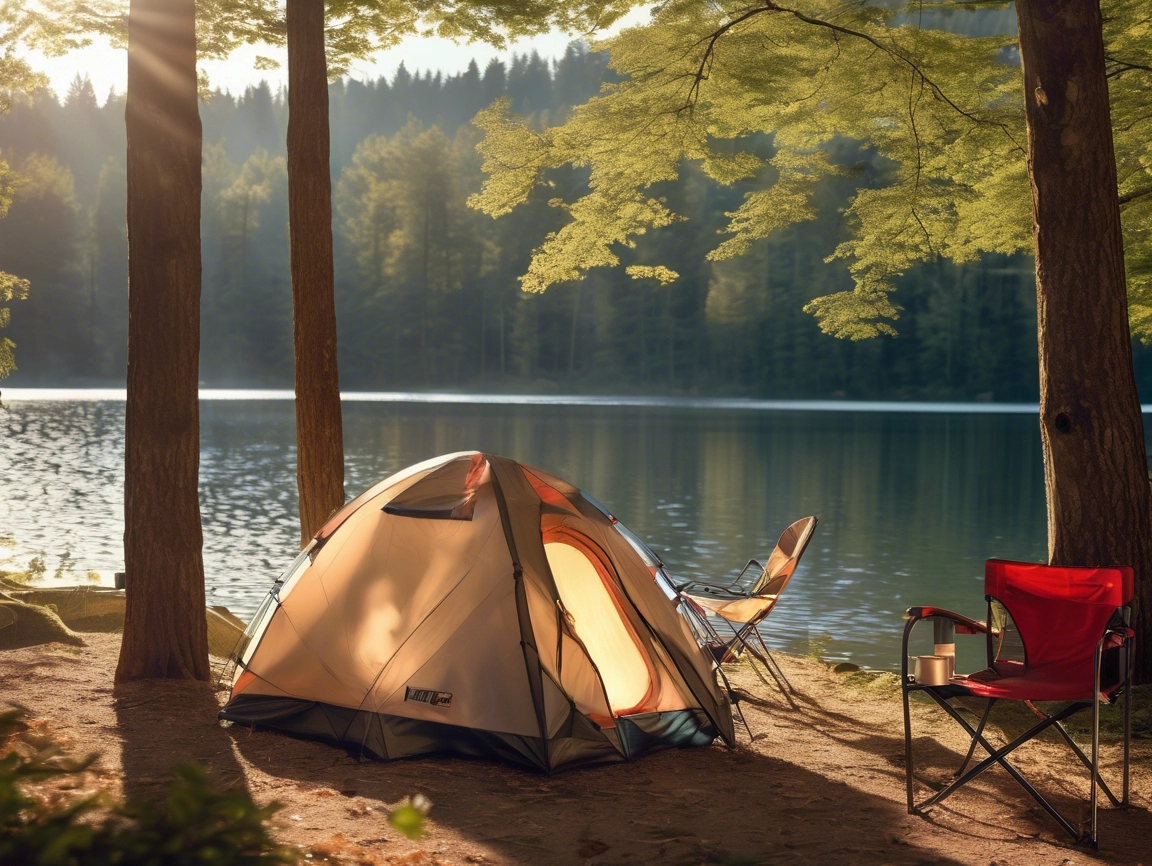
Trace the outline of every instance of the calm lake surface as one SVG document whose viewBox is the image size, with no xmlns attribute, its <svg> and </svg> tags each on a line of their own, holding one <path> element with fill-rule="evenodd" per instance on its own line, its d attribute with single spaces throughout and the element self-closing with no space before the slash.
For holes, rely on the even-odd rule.
<svg viewBox="0 0 1152 866">
<path fill-rule="evenodd" d="M 762 404 L 748 401 L 554 400 L 378 395 L 344 402 L 348 497 L 400 468 L 440 453 L 470 449 L 493 451 L 542 468 L 578 485 L 605 504 L 664 559 L 674 577 L 727 582 L 748 558 L 767 556 L 782 528 L 798 517 L 816 513 L 822 522 L 796 576 L 768 622 L 772 642 L 795 652 L 826 644 L 825 656 L 890 670 L 898 664 L 902 611 L 911 604 L 934 603 L 983 619 L 982 564 L 990 556 L 1041 561 L 1047 549 L 1042 461 L 1035 409 L 993 406 L 991 412 L 933 406 L 849 411 L 823 404 Z M 0 568 L 24 567 L 32 556 L 44 556 L 48 578 L 81 583 L 90 570 L 107 582 L 122 567 L 124 403 L 115 393 L 50 395 L 6 391 L 0 417 Z M 206 399 L 202 404 L 201 500 L 208 599 L 247 617 L 298 549 L 294 449 L 294 406 L 288 399 Z M 976 660 L 983 646 L 972 646 L 966 657 Z"/>
</svg>

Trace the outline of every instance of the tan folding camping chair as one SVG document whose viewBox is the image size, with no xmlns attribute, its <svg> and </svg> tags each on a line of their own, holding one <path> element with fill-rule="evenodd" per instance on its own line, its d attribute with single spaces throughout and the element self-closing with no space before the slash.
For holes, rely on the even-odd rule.
<svg viewBox="0 0 1152 866">
<path fill-rule="evenodd" d="M 755 559 L 749 560 L 732 583 L 725 587 L 717 587 L 697 582 L 691 582 L 678 586 L 680 600 L 703 639 L 704 644 L 720 662 L 734 660 L 742 650 L 761 662 L 791 704 L 788 691 L 795 691 L 767 647 L 758 627 L 771 612 L 796 569 L 818 523 L 814 515 L 796 521 L 783 532 L 766 563 L 762 565 Z M 724 639 L 710 621 L 710 616 L 715 617 L 731 631 L 732 638 Z M 750 589 L 741 590 L 751 568 L 760 568 L 760 575 Z M 752 668 L 767 686 L 768 681 L 753 662 Z M 751 642 L 753 638 L 760 645 L 758 650 Z"/>
</svg>

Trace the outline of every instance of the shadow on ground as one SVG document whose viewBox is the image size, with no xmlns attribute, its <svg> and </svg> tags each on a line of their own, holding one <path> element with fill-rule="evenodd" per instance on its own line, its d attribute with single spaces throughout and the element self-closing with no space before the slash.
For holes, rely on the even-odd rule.
<svg viewBox="0 0 1152 866">
<path fill-rule="evenodd" d="M 219 706 L 212 688 L 206 683 L 154 680 L 117 684 L 112 691 L 117 730 L 121 740 L 121 760 L 124 796 L 131 799 L 154 800 L 164 797 L 174 763 L 193 762 L 203 765 L 216 786 L 227 789 L 247 789 L 245 774 L 233 751 L 232 740 L 216 721 Z"/>
<path fill-rule="evenodd" d="M 557 864 L 584 862 L 589 852 L 601 851 L 594 863 L 876 863 L 909 864 L 957 862 L 905 843 L 908 815 L 892 801 L 871 796 L 781 760 L 742 747 L 665 751 L 630 763 L 571 771 L 553 776 L 536 775 L 496 763 L 440 757 L 389 763 L 361 762 L 334 749 L 277 735 L 233 728 L 243 758 L 271 776 L 290 778 L 299 784 L 334 789 L 350 800 L 360 797 L 391 803 L 418 791 L 434 802 L 433 817 L 439 826 L 452 829 L 504 861 Z M 365 822 L 361 842 L 379 834 L 380 826 Z M 286 749 L 294 754 L 290 765 L 283 760 Z"/>
<path fill-rule="evenodd" d="M 1148 864 L 1152 843 L 1152 816 L 1139 796 L 1127 809 L 1113 808 L 1100 792 L 1098 818 L 1099 855 L 1076 844 L 1024 789 L 999 766 L 994 766 L 917 820 L 940 829 L 941 851 L 991 843 L 1005 846 L 1039 840 L 1066 850 L 1070 863 L 1083 857 L 1099 857 L 1109 863 Z M 892 705 L 893 724 L 867 724 L 840 699 L 822 700 L 800 693 L 787 704 L 779 693 L 737 690 L 756 735 L 756 746 L 775 753 L 789 740 L 787 731 L 802 728 L 858 755 L 862 764 L 885 777 L 892 795 L 904 801 L 906 778 L 902 721 L 898 720 L 900 701 L 898 686 L 887 698 Z M 1009 755 L 1009 761 L 1069 820 L 1086 828 L 1090 819 L 1088 772 L 1055 732 L 1049 731 Z M 926 698 L 913 702 L 914 792 L 918 803 L 951 782 L 961 764 L 970 740 L 959 726 Z M 1003 703 L 993 710 L 985 736 L 996 747 L 1006 743 L 1037 720 L 1021 706 Z M 1117 736 L 1101 747 L 1103 779 L 1118 797 L 1121 791 L 1121 745 Z M 983 701 L 959 707 L 975 728 L 983 708 Z M 851 767 L 835 767 L 836 776 L 855 775 Z M 978 745 L 972 763 L 981 762 L 988 754 Z M 861 710 L 878 696 L 861 695 Z M 1132 768 L 1138 771 L 1140 758 L 1134 755 Z"/>
</svg>

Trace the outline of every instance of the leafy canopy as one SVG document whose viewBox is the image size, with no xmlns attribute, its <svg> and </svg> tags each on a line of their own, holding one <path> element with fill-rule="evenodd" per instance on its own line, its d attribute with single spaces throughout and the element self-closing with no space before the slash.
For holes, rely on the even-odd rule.
<svg viewBox="0 0 1152 866">
<path fill-rule="evenodd" d="M 406 0 L 326 0 L 326 35 L 329 71 L 334 78 L 345 74 L 353 61 L 395 45 L 407 36 L 438 36 L 458 41 L 481 41 L 503 48 L 510 39 L 541 33 L 557 28 L 567 31 L 591 32 L 610 26 L 636 4 L 636 0 L 423 0 L 415 4 Z M 62 53 L 88 44 L 93 34 L 110 38 L 115 45 L 127 45 L 128 0 L 35 0 L 28 4 L 24 29 L 28 43 L 48 53 Z M 198 51 L 203 58 L 224 58 L 242 44 L 280 46 L 286 41 L 285 0 L 197 0 Z M 258 68 L 276 68 L 277 61 L 263 56 L 257 62 Z"/>
<path fill-rule="evenodd" d="M 488 179 L 470 204 L 496 217 L 511 211 L 559 166 L 586 167 L 590 173 L 588 192 L 572 201 L 554 200 L 572 219 L 536 250 L 522 284 L 530 292 L 584 276 L 591 267 L 619 265 L 619 248 L 634 246 L 637 237 L 680 220 L 653 187 L 678 177 L 686 161 L 696 163 L 716 182 L 762 181 L 731 214 L 722 239 L 707 256 L 716 262 L 739 255 L 777 229 L 816 217 L 811 195 L 822 180 L 851 170 L 832 161 L 827 152 L 837 136 L 857 140 L 878 154 L 881 173 L 864 174 L 843 215 L 847 236 L 831 256 L 846 263 L 856 288 L 814 299 L 806 306 L 827 333 L 855 340 L 895 332 L 894 280 L 920 262 L 942 257 L 963 263 L 989 251 L 1007 254 L 1031 250 L 1032 227 L 1022 87 L 1014 35 L 972 37 L 929 26 L 949 4 L 893 6 L 825 0 L 710 2 L 671 0 L 657 7 L 650 22 L 601 43 L 621 80 L 578 109 L 560 126 L 536 131 L 499 101 L 474 120 L 486 134 L 480 146 Z M 1139 0 L 1104 0 L 1134 330 L 1152 341 L 1152 112 L 1148 112 L 1152 72 L 1151 11 Z M 775 154 L 764 160 L 748 150 L 753 135 L 772 135 Z M 676 279 L 666 267 L 629 268 L 635 278 Z"/>
</svg>

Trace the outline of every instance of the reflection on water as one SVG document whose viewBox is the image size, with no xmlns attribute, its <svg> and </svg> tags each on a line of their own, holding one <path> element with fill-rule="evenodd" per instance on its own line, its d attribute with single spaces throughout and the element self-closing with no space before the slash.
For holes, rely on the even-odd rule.
<svg viewBox="0 0 1152 866">
<path fill-rule="evenodd" d="M 913 603 L 934 603 L 983 619 L 982 562 L 992 556 L 1040 561 L 1046 552 L 1043 480 L 1037 422 L 1032 414 L 940 414 L 764 410 L 665 405 L 494 405 L 348 401 L 344 407 L 349 497 L 399 468 L 440 453 L 470 449 L 490 450 L 541 467 L 591 492 L 662 556 L 675 577 L 726 581 L 751 557 L 765 557 L 783 528 L 799 516 L 818 514 L 821 524 L 792 584 L 768 622 L 773 642 L 803 652 L 812 638 L 830 635 L 829 655 L 887 669 L 897 665 L 902 611 Z M 76 560 L 76 573 L 122 569 L 123 402 L 11 402 L 0 413 L 0 538 L 0 568 L 20 566 L 43 552 L 50 577 L 65 552 Z M 201 492 L 209 600 L 247 616 L 297 548 L 293 404 L 287 400 L 203 402 Z"/>
</svg>

